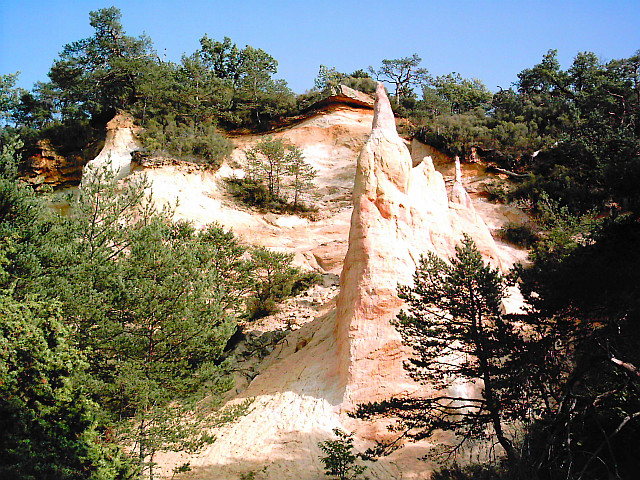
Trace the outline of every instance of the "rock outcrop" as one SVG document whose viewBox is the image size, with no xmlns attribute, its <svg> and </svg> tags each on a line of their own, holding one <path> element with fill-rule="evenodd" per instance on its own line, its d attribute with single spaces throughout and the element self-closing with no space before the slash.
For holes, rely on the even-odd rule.
<svg viewBox="0 0 640 480">
<path fill-rule="evenodd" d="M 420 256 L 430 251 L 444 258 L 452 256 L 463 232 L 468 232 L 477 242 L 484 255 L 499 265 L 498 251 L 484 222 L 476 213 L 470 198 L 462 186 L 460 168 L 450 204 L 447 198 L 444 181 L 428 156 L 415 168 L 406 144 L 397 134 L 393 115 L 384 87 L 379 84 L 371 136 L 359 156 L 353 195 L 354 209 L 352 216 L 348 251 L 344 262 L 337 305 L 337 343 L 339 351 L 340 378 L 345 390 L 344 407 L 412 391 L 416 388 L 406 377 L 402 367 L 403 349 L 399 335 L 389 322 L 396 316 L 402 304 L 396 290 L 398 284 L 410 284 Z"/>
<path fill-rule="evenodd" d="M 29 153 L 24 169 L 24 173 L 23 177 L 26 182 L 36 187 L 44 185 L 56 187 L 66 185 L 76 185 L 80 182 L 83 168 L 87 161 L 86 157 L 90 158 L 96 151 L 95 144 L 90 145 L 84 152 L 80 153 L 76 152 L 63 155 L 56 150 L 49 140 L 45 139 L 38 142 L 34 150 Z"/>
<path fill-rule="evenodd" d="M 374 100 L 371 96 L 367 94 L 343 85 L 335 85 L 337 86 L 332 86 L 323 92 L 322 98 L 313 104 L 309 109 L 316 109 L 336 104 L 347 105 L 358 108 L 373 109 L 374 107 Z"/>
<path fill-rule="evenodd" d="M 84 169 L 83 176 L 90 175 L 92 171 L 97 171 L 103 168 L 110 170 L 119 179 L 123 178 L 131 173 L 131 167 L 132 153 L 140 149 L 139 145 L 136 139 L 139 128 L 134 125 L 134 120 L 132 116 L 126 113 L 120 113 L 107 123 L 107 133 L 105 143 L 103 148 L 97 157 L 87 163 Z"/>
</svg>

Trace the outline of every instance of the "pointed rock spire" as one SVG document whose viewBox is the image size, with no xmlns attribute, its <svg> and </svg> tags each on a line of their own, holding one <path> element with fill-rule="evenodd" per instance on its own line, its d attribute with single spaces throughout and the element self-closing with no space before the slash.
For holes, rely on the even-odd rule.
<svg viewBox="0 0 640 480">
<path fill-rule="evenodd" d="M 357 403 L 382 399 L 394 394 L 407 394 L 417 387 L 408 378 L 401 364 L 405 354 L 400 336 L 391 324 L 403 304 L 397 293 L 398 284 L 409 285 L 421 255 L 433 252 L 444 258 L 452 257 L 463 232 L 468 232 L 477 239 L 483 253 L 495 254 L 495 245 L 488 230 L 473 208 L 470 198 L 462 185 L 462 173 L 458 160 L 452 202 L 448 201 L 444 180 L 428 157 L 415 168 L 406 144 L 397 134 L 394 117 L 384 87 L 379 83 L 376 93 L 372 131 L 358 158 L 353 196 L 354 207 L 349 236 L 349 244 L 340 281 L 340 292 L 336 305 L 338 364 L 337 378 L 344 391 L 343 409 Z"/>
<path fill-rule="evenodd" d="M 340 281 L 340 292 L 336 307 L 337 318 L 338 374 L 344 393 L 344 408 L 359 402 L 379 399 L 415 389 L 402 367 L 403 349 L 401 338 L 390 322 L 397 314 L 403 302 L 397 295 L 397 284 L 410 284 L 420 255 L 432 250 L 446 256 L 453 253 L 455 240 L 448 213 L 448 203 L 444 181 L 429 160 L 416 168 L 412 168 L 412 160 L 406 144 L 397 134 L 393 113 L 383 85 L 378 84 L 371 134 L 358 159 L 353 197 L 354 206 L 349 237 L 349 244 Z"/>
<path fill-rule="evenodd" d="M 372 133 L 377 130 L 383 130 L 397 135 L 395 119 L 384 85 L 380 82 L 378 82 L 374 107 L 374 115 L 372 129 Z"/>
</svg>

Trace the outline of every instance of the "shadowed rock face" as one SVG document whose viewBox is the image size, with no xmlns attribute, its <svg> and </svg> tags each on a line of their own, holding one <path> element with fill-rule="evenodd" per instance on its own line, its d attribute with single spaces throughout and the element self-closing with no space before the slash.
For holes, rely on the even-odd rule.
<svg viewBox="0 0 640 480">
<path fill-rule="evenodd" d="M 482 252 L 499 266 L 497 249 L 486 226 L 476 213 L 460 181 L 456 182 L 454 194 L 450 208 L 443 178 L 434 168 L 431 159 L 427 156 L 415 169 L 409 151 L 397 134 L 394 116 L 383 86 L 378 84 L 372 132 L 358 159 L 353 197 L 354 209 L 351 220 L 348 251 L 345 258 L 337 304 L 337 335 L 339 374 L 345 391 L 343 408 L 348 408 L 355 403 L 377 400 L 391 395 L 412 392 L 416 387 L 407 377 L 402 367 L 403 349 L 400 337 L 390 323 L 396 316 L 402 304 L 397 295 L 397 284 L 410 284 L 420 256 L 430 251 L 444 258 L 451 257 L 463 232 L 469 233 L 478 243 Z"/>
<path fill-rule="evenodd" d="M 33 186 L 50 185 L 55 187 L 63 185 L 74 185 L 80 182 L 83 166 L 86 161 L 81 154 L 74 154 L 62 155 L 58 153 L 49 140 L 44 139 L 38 142 L 34 152 L 28 158 L 23 179 Z"/>
</svg>

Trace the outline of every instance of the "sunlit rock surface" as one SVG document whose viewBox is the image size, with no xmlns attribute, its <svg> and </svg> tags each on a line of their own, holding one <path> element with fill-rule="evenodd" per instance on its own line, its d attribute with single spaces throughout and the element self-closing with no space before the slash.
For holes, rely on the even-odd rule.
<svg viewBox="0 0 640 480">
<path fill-rule="evenodd" d="M 131 169 L 132 153 L 140 148 L 136 139 L 138 128 L 134 124 L 134 119 L 128 114 L 124 113 L 120 113 L 107 123 L 107 134 L 103 148 L 97 157 L 87 163 L 84 168 L 83 179 L 102 169 L 105 169 L 113 173 L 119 180 L 131 174 Z"/>
<path fill-rule="evenodd" d="M 467 232 L 476 240 L 485 256 L 499 265 L 499 254 L 486 225 L 476 213 L 470 198 L 462 186 L 460 171 L 449 203 L 442 175 L 436 171 L 429 156 L 415 167 L 408 149 L 397 133 L 393 114 L 383 86 L 379 85 L 377 95 L 372 132 L 358 159 L 353 195 L 354 209 L 352 216 L 348 250 L 344 263 L 337 302 L 337 330 L 340 378 L 345 389 L 344 406 L 387 398 L 391 395 L 411 392 L 417 387 L 407 379 L 402 366 L 404 355 L 400 337 L 391 324 L 403 303 L 397 296 L 397 284 L 410 285 L 420 256 L 430 251 L 444 258 L 452 257 L 463 232 Z"/>
<path fill-rule="evenodd" d="M 470 233 L 490 262 L 505 267 L 510 263 L 502 248 L 495 245 L 483 218 L 496 209 L 469 197 L 465 187 L 464 166 L 459 168 L 450 201 L 444 176 L 436 169 L 430 157 L 413 160 L 405 142 L 397 135 L 393 115 L 383 89 L 378 90 L 375 113 L 365 109 L 335 108 L 316 114 L 294 126 L 275 134 L 302 148 L 309 163 L 319 172 L 316 184 L 319 195 L 320 217 L 317 221 L 284 215 L 262 214 L 240 206 L 225 192 L 223 177 L 242 176 L 243 149 L 259 141 L 260 135 L 235 138 L 234 164 L 214 173 L 195 166 L 166 165 L 134 171 L 133 175 L 147 174 L 157 203 L 173 205 L 176 218 L 191 220 L 197 227 L 215 221 L 237 233 L 244 241 L 294 253 L 299 265 L 321 272 L 329 286 L 304 306 L 305 317 L 271 352 L 230 395 L 230 403 L 253 397 L 251 411 L 233 424 L 217 430 L 217 441 L 197 455 L 166 453 L 155 457 L 164 475 L 171 476 L 171 469 L 188 461 L 193 469 L 182 478 L 235 480 L 252 472 L 256 479 L 316 479 L 324 476 L 317 443 L 332 437 L 332 429 L 338 427 L 357 432 L 356 448 L 361 451 L 386 434 L 385 424 L 362 425 L 345 415 L 358 402 L 384 398 L 393 394 L 416 392 L 420 388 L 407 378 L 401 366 L 406 354 L 390 322 L 402 306 L 396 292 L 398 283 L 409 284 L 421 254 L 431 251 L 450 258 L 464 231 Z M 431 467 L 418 459 L 426 453 L 428 445 L 409 446 L 389 457 L 368 465 L 367 476 L 372 479 L 424 478 Z M 111 132 L 110 149 L 100 156 L 125 158 L 136 147 L 134 131 L 126 125 Z M 284 327 L 287 318 L 276 315 L 251 328 L 269 331 Z M 502 214 L 494 213 L 491 224 L 498 228 Z M 291 314 L 298 319 L 301 308 L 292 307 Z M 337 277 L 340 272 L 339 294 L 335 297 Z M 444 169 L 444 156 L 435 165 Z M 247 365 L 239 365 L 239 376 Z M 435 441 L 449 441 L 446 436 Z"/>
</svg>

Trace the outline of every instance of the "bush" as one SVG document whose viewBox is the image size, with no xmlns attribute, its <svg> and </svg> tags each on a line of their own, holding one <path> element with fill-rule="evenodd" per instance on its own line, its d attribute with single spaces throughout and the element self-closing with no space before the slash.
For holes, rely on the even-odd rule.
<svg viewBox="0 0 640 480">
<path fill-rule="evenodd" d="M 520 224 L 509 222 L 502 227 L 499 232 L 500 238 L 508 242 L 518 246 L 528 248 L 535 244 L 540 238 L 532 226 L 528 223 Z"/>
<path fill-rule="evenodd" d="M 286 205 L 286 201 L 272 196 L 264 183 L 247 178 L 228 178 L 226 180 L 230 193 L 245 204 L 259 209 L 263 211 L 281 211 Z"/>
<path fill-rule="evenodd" d="M 251 253 L 251 270 L 254 276 L 253 288 L 251 296 L 247 303 L 247 317 L 252 320 L 258 319 L 277 312 L 278 308 L 278 302 L 303 291 L 319 281 L 319 275 L 312 273 L 304 273 L 297 267 L 292 266 L 293 254 L 274 252 L 264 247 L 257 247 Z"/>
<path fill-rule="evenodd" d="M 158 120 L 151 120 L 141 136 L 142 142 L 151 154 L 169 153 L 182 159 L 204 164 L 216 169 L 220 167 L 223 161 L 229 157 L 233 148 L 233 143 L 218 132 L 216 126 L 210 122 L 196 124 L 192 122 L 188 123 L 179 122 L 173 117 L 169 116 Z"/>
<path fill-rule="evenodd" d="M 435 471 L 431 477 L 431 480 L 501 480 L 516 479 L 497 467 L 487 464 L 478 464 L 462 467 L 455 463 L 452 467 L 444 467 Z"/>
<path fill-rule="evenodd" d="M 319 458 L 324 465 L 325 475 L 333 477 L 338 480 L 355 480 L 368 468 L 356 464 L 357 455 L 353 453 L 353 433 L 348 434 L 336 428 L 333 431 L 337 438 L 334 440 L 328 440 L 324 442 L 318 443 L 319 448 L 327 455 Z"/>
<path fill-rule="evenodd" d="M 492 180 L 483 184 L 483 188 L 489 200 L 501 203 L 508 203 L 512 194 L 512 189 L 508 183 L 501 181 Z"/>
<path fill-rule="evenodd" d="M 40 479 L 70 480 L 74 479 L 111 480 L 134 477 L 136 471 L 115 444 L 108 443 L 95 426 L 100 407 L 91 401 L 82 379 L 88 368 L 85 356 L 72 342 L 70 329 L 64 326 L 61 306 L 54 302 L 16 301 L 7 297 L 0 297 L 0 452 L 0 478 L 21 480 Z"/>
<path fill-rule="evenodd" d="M 300 201 L 295 205 L 280 197 L 276 197 L 270 194 L 267 186 L 262 182 L 248 178 L 227 178 L 225 180 L 228 187 L 228 191 L 236 198 L 246 205 L 253 207 L 262 212 L 301 214 L 312 214 L 317 212 L 317 208 L 306 204 Z"/>
</svg>

